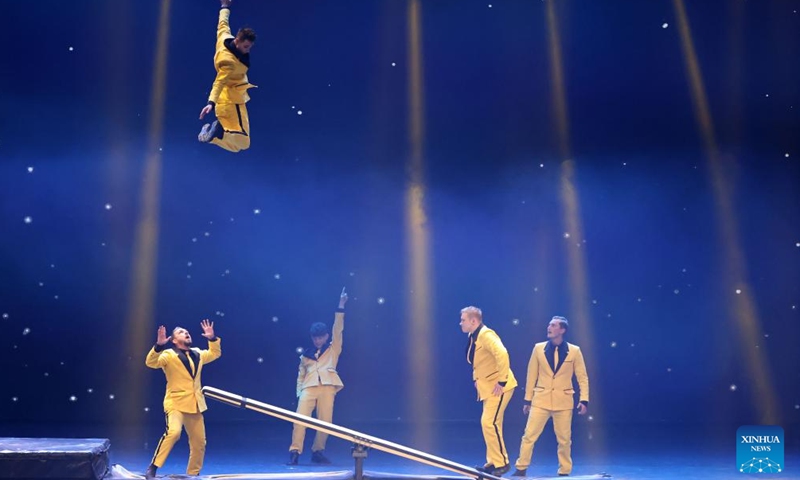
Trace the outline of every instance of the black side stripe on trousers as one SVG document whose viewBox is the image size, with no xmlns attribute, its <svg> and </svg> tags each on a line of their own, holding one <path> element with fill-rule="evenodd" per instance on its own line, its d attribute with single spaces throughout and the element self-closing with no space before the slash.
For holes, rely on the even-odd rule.
<svg viewBox="0 0 800 480">
<path fill-rule="evenodd" d="M 505 393 L 500 395 L 500 401 L 496 412 L 493 420 L 493 424 L 498 443 L 500 448 L 500 453 L 505 460 L 508 456 L 504 450 L 504 443 L 499 431 L 497 424 L 497 418 L 499 414 L 502 407 L 503 400 Z M 494 467 L 502 467 L 502 465 Z"/>
<path fill-rule="evenodd" d="M 165 414 L 166 428 L 165 432 L 159 440 L 159 441 L 152 459 L 150 464 L 154 464 L 155 461 L 162 446 L 163 442 L 166 438 L 169 432 L 169 419 L 168 414 L 166 411 Z"/>
<path fill-rule="evenodd" d="M 249 136 L 247 132 L 245 130 L 243 124 L 241 112 L 239 104 L 236 104 L 237 116 L 238 116 L 240 131 L 226 131 L 225 133 L 231 134 L 234 135 L 240 135 Z"/>
</svg>

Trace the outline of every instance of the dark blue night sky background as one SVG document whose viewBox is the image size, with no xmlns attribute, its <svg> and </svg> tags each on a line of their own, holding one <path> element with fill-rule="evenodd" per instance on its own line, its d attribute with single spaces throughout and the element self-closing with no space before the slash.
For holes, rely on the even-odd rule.
<svg viewBox="0 0 800 480">
<path fill-rule="evenodd" d="M 409 0 L 234 0 L 232 27 L 252 26 L 259 36 L 250 58 L 252 148 L 236 155 L 196 141 L 201 111 L 214 78 L 213 57 L 218 1 L 171 0 L 162 129 L 157 145 L 150 145 L 159 14 L 165 0 L 2 1 L 4 56 L 0 84 L 0 421 L 5 436 L 29 432 L 46 437 L 55 426 L 93 424 L 95 435 L 111 436 L 125 425 L 162 425 L 163 375 L 143 365 L 158 325 L 188 327 L 201 347 L 199 322 L 209 317 L 222 340 L 223 357 L 204 371 L 203 383 L 294 410 L 298 347 L 308 344 L 308 327 L 317 320 L 330 323 L 343 285 L 350 295 L 339 371 L 346 386 L 338 396 L 334 420 L 344 425 L 414 425 L 411 397 L 424 396 L 436 423 L 472 422 L 477 436 L 479 414 L 458 321 L 460 308 L 476 304 L 504 342 L 520 385 L 507 414 L 508 441 L 516 452 L 526 366 L 533 344 L 544 340 L 551 315 L 565 315 L 585 353 L 592 390 L 591 419 L 576 417 L 576 431 L 611 436 L 615 428 L 670 429 L 677 426 L 732 437 L 737 426 L 773 421 L 786 430 L 787 450 L 797 449 L 800 399 L 800 1 L 683 0 L 711 125 L 703 129 L 674 2 L 663 0 L 420 0 L 419 7 L 425 225 L 429 246 L 430 339 L 412 334 L 411 252 L 406 238 L 406 194 L 411 177 Z M 141 320 L 145 338 L 131 336 L 138 226 L 144 207 L 145 164 L 154 155 L 160 158 L 152 314 Z M 568 133 L 566 151 L 560 140 L 547 4 L 556 15 Z M 207 423 L 258 422 L 288 439 L 288 426 L 213 403 Z M 570 229 L 563 193 L 565 172 L 571 168 L 581 230 Z M 432 388 L 421 392 L 411 366 L 421 347 L 427 350 Z M 572 258 L 582 258 L 585 295 L 576 290 Z M 713 132 L 715 151 L 708 149 L 707 131 Z"/>
</svg>

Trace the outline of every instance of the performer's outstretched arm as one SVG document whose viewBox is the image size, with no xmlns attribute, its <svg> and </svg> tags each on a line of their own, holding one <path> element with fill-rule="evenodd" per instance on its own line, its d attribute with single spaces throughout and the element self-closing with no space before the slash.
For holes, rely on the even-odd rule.
<svg viewBox="0 0 800 480">
<path fill-rule="evenodd" d="M 222 39 L 232 36 L 230 27 L 229 23 L 230 7 L 232 0 L 221 0 L 221 8 L 218 25 L 217 34 L 217 40 L 218 42 Z M 221 11 L 223 10 L 228 10 L 225 12 Z"/>
<path fill-rule="evenodd" d="M 166 337 L 166 328 L 162 324 L 157 331 L 157 341 L 155 346 L 151 348 L 146 358 L 145 363 L 149 368 L 157 369 L 163 367 L 166 363 L 166 357 L 162 353 L 171 337 Z"/>
<path fill-rule="evenodd" d="M 341 354 L 343 343 L 344 315 L 344 308 L 348 298 L 347 294 L 343 288 L 339 303 L 338 310 L 335 315 L 335 319 L 332 330 L 333 338 L 332 337 L 331 347 L 337 355 Z"/>
<path fill-rule="evenodd" d="M 231 62 L 222 62 L 217 66 L 217 74 L 210 93 L 207 104 L 200 112 L 199 118 L 202 119 L 213 110 L 218 100 L 220 94 L 228 78 L 234 67 Z M 221 48 L 220 44 L 224 44 L 225 39 L 232 37 L 229 21 L 231 0 L 221 0 L 221 9 L 219 14 L 219 18 L 217 32 L 217 50 Z"/>
<path fill-rule="evenodd" d="M 208 349 L 200 351 L 202 362 L 205 364 L 210 363 L 221 356 L 221 343 L 219 337 L 216 337 L 214 330 L 214 324 L 207 319 L 204 319 L 201 323 L 201 327 L 205 333 L 201 335 L 208 340 Z"/>
</svg>

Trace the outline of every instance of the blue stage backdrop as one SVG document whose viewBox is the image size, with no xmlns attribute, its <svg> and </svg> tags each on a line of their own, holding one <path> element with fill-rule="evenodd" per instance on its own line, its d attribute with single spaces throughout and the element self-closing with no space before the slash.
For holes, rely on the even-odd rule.
<svg viewBox="0 0 800 480">
<path fill-rule="evenodd" d="M 251 54 L 251 149 L 235 154 L 195 140 L 212 80 L 217 1 L 170 1 L 161 102 L 157 95 L 159 19 L 164 2 L 133 0 L 44 1 L 4 3 L 6 51 L 0 81 L 0 329 L 0 423 L 7 435 L 23 424 L 47 437 L 50 425 L 93 423 L 110 427 L 162 424 L 163 374 L 143 365 L 159 325 L 187 327 L 202 348 L 200 320 L 210 318 L 222 340 L 223 357 L 205 369 L 203 383 L 294 410 L 298 348 L 307 346 L 310 323 L 331 322 L 343 286 L 349 294 L 335 420 L 345 425 L 474 422 L 480 417 L 459 322 L 460 308 L 476 304 L 504 342 L 520 385 L 509 409 L 508 419 L 518 430 L 528 359 L 552 315 L 565 315 L 572 325 L 568 337 L 585 351 L 592 389 L 589 428 L 647 425 L 727 432 L 732 453 L 736 427 L 774 421 L 796 443 L 800 412 L 800 86 L 800 6 L 795 2 L 685 2 L 685 24 L 670 1 L 616 2 L 566 0 L 555 3 L 556 25 L 548 22 L 548 1 L 234 1 L 232 27 L 252 26 L 259 35 Z M 258 422 L 253 413 L 216 406 L 208 422 Z M 416 230 L 409 230 L 409 199 L 415 188 L 425 211 Z M 414 398 L 423 398 L 431 418 L 418 418 Z M 151 256 L 143 255 L 142 231 L 152 235 Z M 411 3 L 419 7 L 416 31 L 408 18 Z M 414 314 L 420 301 L 428 300 L 427 315 Z M 424 282 L 412 281 L 419 266 Z"/>
</svg>

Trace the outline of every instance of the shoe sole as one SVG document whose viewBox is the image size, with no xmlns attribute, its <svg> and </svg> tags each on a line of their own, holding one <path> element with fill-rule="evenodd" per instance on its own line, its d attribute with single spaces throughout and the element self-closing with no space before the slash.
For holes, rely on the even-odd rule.
<svg viewBox="0 0 800 480">
<path fill-rule="evenodd" d="M 211 124 L 205 124 L 202 128 L 200 133 L 199 133 L 197 137 L 199 142 L 204 143 L 208 143 L 211 139 L 211 134 L 210 136 L 211 128 Z"/>
</svg>

